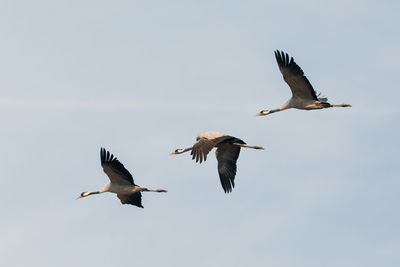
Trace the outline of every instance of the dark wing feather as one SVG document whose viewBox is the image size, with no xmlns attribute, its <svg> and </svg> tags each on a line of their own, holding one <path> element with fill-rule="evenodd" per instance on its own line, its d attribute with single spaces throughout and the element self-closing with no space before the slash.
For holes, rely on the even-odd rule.
<svg viewBox="0 0 400 267">
<path fill-rule="evenodd" d="M 303 70 L 294 62 L 293 57 L 291 57 L 289 62 L 289 55 L 286 53 L 277 51 L 275 51 L 275 56 L 280 70 L 286 83 L 288 84 L 292 92 L 293 96 L 301 98 L 306 99 L 318 100 L 315 91 L 307 78 L 304 74 Z"/>
<path fill-rule="evenodd" d="M 206 161 L 208 153 L 212 150 L 213 146 L 214 147 L 225 140 L 232 138 L 231 136 L 222 136 L 213 139 L 209 139 L 204 137 L 200 138 L 198 138 L 197 142 L 193 145 L 192 152 L 191 150 L 192 159 L 196 159 L 196 162 L 200 161 L 201 164 L 204 161 Z"/>
<path fill-rule="evenodd" d="M 120 199 L 122 204 L 128 204 L 135 205 L 135 206 L 143 208 L 142 203 L 142 197 L 141 192 L 135 192 L 137 193 L 129 194 L 117 194 L 118 198 Z"/>
<path fill-rule="evenodd" d="M 107 151 L 103 148 L 101 148 L 100 152 L 101 164 L 105 173 L 106 173 L 112 183 L 127 184 L 134 184 L 133 178 L 129 171 L 125 168 L 123 164 L 118 161 L 116 157 L 115 157 L 108 151 Z"/>
<path fill-rule="evenodd" d="M 225 193 L 230 193 L 234 187 L 234 181 L 237 169 L 236 162 L 239 156 L 240 152 L 240 147 L 229 144 L 219 144 L 216 151 L 216 155 L 218 162 L 218 171 L 221 183 Z"/>
</svg>

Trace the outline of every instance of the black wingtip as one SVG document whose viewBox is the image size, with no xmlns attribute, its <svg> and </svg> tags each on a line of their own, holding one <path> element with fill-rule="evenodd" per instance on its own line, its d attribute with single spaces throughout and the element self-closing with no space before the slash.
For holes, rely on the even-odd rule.
<svg viewBox="0 0 400 267">
<path fill-rule="evenodd" d="M 224 175 L 223 174 L 222 178 L 220 173 L 220 181 L 225 194 L 230 194 L 235 186 L 234 179 L 234 176 L 233 179 L 232 179 Z"/>
<path fill-rule="evenodd" d="M 114 161 L 115 160 L 117 160 L 117 158 L 111 153 L 104 148 L 102 147 L 100 150 L 100 154 L 101 164 L 102 164 Z"/>
<path fill-rule="evenodd" d="M 304 75 L 304 73 L 301 69 L 295 62 L 293 57 L 289 56 L 289 54 L 282 51 L 276 50 L 275 53 L 276 60 L 280 68 L 285 68 L 289 67 L 292 68 L 295 73 L 300 75 Z"/>
<path fill-rule="evenodd" d="M 232 193 L 232 188 L 231 187 L 229 188 L 224 188 L 225 195 L 226 194 Z"/>
<path fill-rule="evenodd" d="M 106 152 L 105 148 L 101 147 L 100 151 L 100 155 L 101 163 L 102 165 L 105 161 L 105 150 Z"/>
<path fill-rule="evenodd" d="M 279 67 L 285 67 L 289 65 L 289 55 L 283 51 L 278 50 L 274 51 L 276 60 L 278 64 Z M 290 59 L 293 60 L 293 58 Z"/>
<path fill-rule="evenodd" d="M 226 188 L 224 188 L 225 193 L 227 194 L 232 193 L 233 190 L 235 186 L 234 181 L 235 180 L 230 180 L 230 183 L 228 187 Z"/>
<path fill-rule="evenodd" d="M 277 50 L 274 52 L 276 60 L 278 64 L 279 67 L 281 65 L 280 61 L 281 62 L 280 58 L 280 54 L 279 50 Z"/>
</svg>

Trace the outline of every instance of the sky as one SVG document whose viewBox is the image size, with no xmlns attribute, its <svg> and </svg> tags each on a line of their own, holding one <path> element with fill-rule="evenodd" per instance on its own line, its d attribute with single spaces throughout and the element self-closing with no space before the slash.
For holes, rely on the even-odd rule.
<svg viewBox="0 0 400 267">
<path fill-rule="evenodd" d="M 0 265 L 9 267 L 84 266 L 260 266 L 295 267 L 400 266 L 400 217 L 397 206 L 400 201 L 399 132 L 400 36 L 399 1 L 393 1 L 202 1 L 88 1 L 12 1 L 0 0 L 0 148 L 0 189 Z M 198 132 L 217 131 L 240 138 L 250 145 L 265 146 L 265 151 L 242 149 L 238 162 L 236 186 L 231 194 L 224 194 L 220 185 L 213 151 L 205 163 L 197 164 L 186 154 L 169 156 L 170 151 L 193 145 Z M 316 90 L 327 96 L 332 104 L 350 103 L 354 107 L 311 111 L 289 110 L 262 117 L 254 117 L 260 110 L 277 108 L 292 96 L 278 69 L 273 53 L 277 48 L 290 54 L 301 67 Z M 168 189 L 168 194 L 143 192 L 143 209 L 121 203 L 111 192 L 74 201 L 81 192 L 98 190 L 109 182 L 100 165 L 99 147 L 109 149 L 133 175 L 135 182 L 143 187 Z"/>
</svg>

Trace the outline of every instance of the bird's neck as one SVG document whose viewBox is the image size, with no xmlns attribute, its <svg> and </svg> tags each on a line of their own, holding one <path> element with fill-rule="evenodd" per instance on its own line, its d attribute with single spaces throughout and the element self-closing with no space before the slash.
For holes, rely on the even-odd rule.
<svg viewBox="0 0 400 267">
<path fill-rule="evenodd" d="M 103 193 L 100 191 L 95 191 L 93 192 L 85 192 L 83 196 L 86 197 L 90 195 Z"/>
<path fill-rule="evenodd" d="M 176 153 L 176 154 L 180 154 L 184 153 L 188 151 L 190 151 L 194 148 L 192 147 L 188 148 L 186 148 L 182 149 L 177 152 Z"/>
<path fill-rule="evenodd" d="M 287 109 L 287 107 L 280 107 L 282 108 L 274 109 L 269 111 L 269 114 L 281 111 L 285 109 Z"/>
<path fill-rule="evenodd" d="M 274 112 L 282 111 L 288 109 L 295 107 L 297 104 L 298 100 L 299 99 L 291 97 L 293 98 L 291 98 L 284 103 L 280 108 L 272 110 Z"/>
<path fill-rule="evenodd" d="M 111 183 L 108 183 L 104 188 L 98 191 L 100 193 L 109 192 L 111 187 Z"/>
</svg>

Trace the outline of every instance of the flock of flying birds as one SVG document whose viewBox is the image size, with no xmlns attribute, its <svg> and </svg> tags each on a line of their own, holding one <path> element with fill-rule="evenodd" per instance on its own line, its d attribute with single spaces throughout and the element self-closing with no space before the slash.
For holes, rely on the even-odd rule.
<svg viewBox="0 0 400 267">
<path fill-rule="evenodd" d="M 218 171 L 222 187 L 225 193 L 230 193 L 234 187 L 234 182 L 237 168 L 236 164 L 241 148 L 265 149 L 259 146 L 249 146 L 241 139 L 231 136 L 222 134 L 218 132 L 203 132 L 198 135 L 195 144 L 191 147 L 183 149 L 177 149 L 169 155 L 184 153 L 191 150 L 192 159 L 200 163 L 206 160 L 209 152 L 216 146 L 216 156 L 218 163 Z M 280 70 L 286 83 L 288 84 L 292 92 L 292 97 L 278 109 L 266 110 L 261 111 L 255 116 L 263 116 L 283 110 L 292 108 L 306 110 L 320 109 L 334 107 L 352 107 L 348 104 L 330 104 L 327 98 L 317 95 L 311 84 L 304 74 L 303 70 L 294 62 L 293 57 L 289 58 L 289 54 L 275 50 L 275 56 Z M 155 190 L 142 187 L 135 184 L 132 176 L 128 170 L 108 151 L 101 147 L 100 154 L 101 164 L 110 181 L 104 188 L 98 191 L 81 193 L 76 199 L 86 197 L 90 195 L 108 192 L 116 193 L 122 204 L 131 204 L 143 208 L 141 191 L 158 192 L 167 192 L 166 190 L 160 189 Z"/>
</svg>

